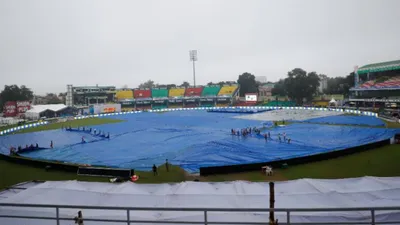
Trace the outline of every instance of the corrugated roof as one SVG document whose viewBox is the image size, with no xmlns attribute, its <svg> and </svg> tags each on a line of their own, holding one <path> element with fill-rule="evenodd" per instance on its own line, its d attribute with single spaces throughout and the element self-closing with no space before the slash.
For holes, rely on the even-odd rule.
<svg viewBox="0 0 400 225">
<path fill-rule="evenodd" d="M 379 72 L 395 70 L 400 70 L 400 60 L 396 60 L 394 61 L 383 62 L 381 63 L 370 64 L 360 67 L 358 70 L 358 74 L 364 74 L 374 72 Z"/>
<path fill-rule="evenodd" d="M 26 112 L 29 113 L 39 113 L 43 112 L 47 110 L 50 110 L 56 112 L 66 108 L 67 106 L 63 104 L 48 104 L 46 105 L 33 105 L 31 109 Z"/>
</svg>

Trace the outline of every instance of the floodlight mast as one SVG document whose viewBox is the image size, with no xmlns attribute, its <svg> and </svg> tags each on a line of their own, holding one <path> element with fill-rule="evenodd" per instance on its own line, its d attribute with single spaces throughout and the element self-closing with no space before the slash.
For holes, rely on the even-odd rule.
<svg viewBox="0 0 400 225">
<path fill-rule="evenodd" d="M 193 63 L 193 82 L 194 86 L 196 86 L 196 82 L 195 69 L 195 62 L 198 60 L 197 55 L 197 50 L 191 50 L 189 51 L 190 55 L 190 61 L 194 62 Z"/>
</svg>

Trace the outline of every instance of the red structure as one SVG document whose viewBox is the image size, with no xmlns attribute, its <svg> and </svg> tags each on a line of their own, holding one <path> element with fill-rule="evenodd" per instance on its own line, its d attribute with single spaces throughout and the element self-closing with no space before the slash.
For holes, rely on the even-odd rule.
<svg viewBox="0 0 400 225">
<path fill-rule="evenodd" d="M 236 105 L 234 106 L 252 106 L 256 105 L 257 102 L 238 102 L 234 104 Z"/>
<path fill-rule="evenodd" d="M 3 107 L 3 116 L 6 117 L 13 117 L 17 116 L 18 113 L 17 108 L 17 102 L 13 101 L 9 101 L 5 103 Z"/>
<path fill-rule="evenodd" d="M 18 101 L 16 102 L 17 112 L 18 114 L 22 114 L 29 110 L 31 107 L 31 102 L 27 101 Z"/>
<path fill-rule="evenodd" d="M 203 89 L 203 87 L 195 87 L 191 88 L 186 88 L 185 95 L 185 97 L 191 97 L 196 96 L 200 97 L 202 93 Z"/>
<path fill-rule="evenodd" d="M 151 90 L 149 89 L 147 90 L 143 89 L 136 89 L 138 90 L 134 90 L 134 98 L 137 99 L 146 98 L 150 98 L 152 97 L 151 92 Z"/>
</svg>

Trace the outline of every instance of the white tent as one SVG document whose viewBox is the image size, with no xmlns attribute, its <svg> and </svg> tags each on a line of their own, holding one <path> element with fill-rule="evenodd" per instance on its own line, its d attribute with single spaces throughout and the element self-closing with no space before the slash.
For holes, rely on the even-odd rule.
<svg viewBox="0 0 400 225">
<path fill-rule="evenodd" d="M 337 106 L 337 101 L 333 98 L 329 101 L 329 105 L 332 106 Z"/>
<path fill-rule="evenodd" d="M 129 182 L 117 184 L 111 183 L 84 182 L 72 181 L 50 181 L 40 184 L 28 183 L 25 190 L 17 189 L 10 189 L 0 193 L 0 203 L 41 204 L 132 207 L 181 208 L 262 208 L 267 209 L 269 205 L 269 184 L 262 182 L 251 182 L 241 181 L 216 183 L 198 182 L 186 182 L 170 184 L 137 184 Z M 304 179 L 280 182 L 275 182 L 275 208 L 338 208 L 373 207 L 400 207 L 400 177 L 385 178 L 379 177 L 363 177 L 357 178 L 330 180 L 326 179 Z M 291 213 L 291 222 L 371 222 L 371 213 L 367 211 L 348 211 L 346 212 L 303 212 Z M 203 221 L 204 213 L 200 211 L 131 211 L 130 215 L 131 220 L 184 221 Z M 233 222 L 268 222 L 268 212 L 231 212 L 209 212 L 208 217 L 209 222 Z M 55 209 L 8 207 L 0 207 L 0 214 L 5 215 L 44 216 L 55 216 Z M 92 210 L 82 209 L 84 218 L 103 219 L 126 219 L 126 211 L 102 210 Z M 10 225 L 18 224 L 31 225 L 39 225 L 55 224 L 55 221 L 12 219 L 14 218 L 2 218 L 2 223 Z M 375 220 L 381 222 L 400 220 L 400 211 L 376 211 Z M 60 216 L 70 218 L 76 217 L 77 209 L 60 209 Z M 277 212 L 276 217 L 283 224 L 286 220 L 286 212 Z M 85 225 L 113 224 L 117 223 L 85 222 Z M 62 221 L 61 225 L 70 225 L 70 221 Z"/>
<path fill-rule="evenodd" d="M 57 112 L 67 108 L 67 106 L 63 104 L 49 104 L 45 105 L 34 105 L 30 107 L 32 108 L 25 113 L 25 117 L 28 119 L 36 120 L 40 118 L 41 117 L 40 114 L 43 113 L 48 110 L 53 112 Z"/>
</svg>

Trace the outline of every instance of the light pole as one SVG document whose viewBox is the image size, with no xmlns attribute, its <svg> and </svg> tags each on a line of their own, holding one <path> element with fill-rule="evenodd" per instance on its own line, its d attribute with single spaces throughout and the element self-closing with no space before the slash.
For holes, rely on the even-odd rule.
<svg viewBox="0 0 400 225">
<path fill-rule="evenodd" d="M 190 55 L 190 61 L 194 62 L 193 63 L 193 83 L 195 87 L 196 85 L 195 70 L 195 62 L 198 60 L 197 55 L 197 50 L 191 50 L 189 51 Z"/>
</svg>

